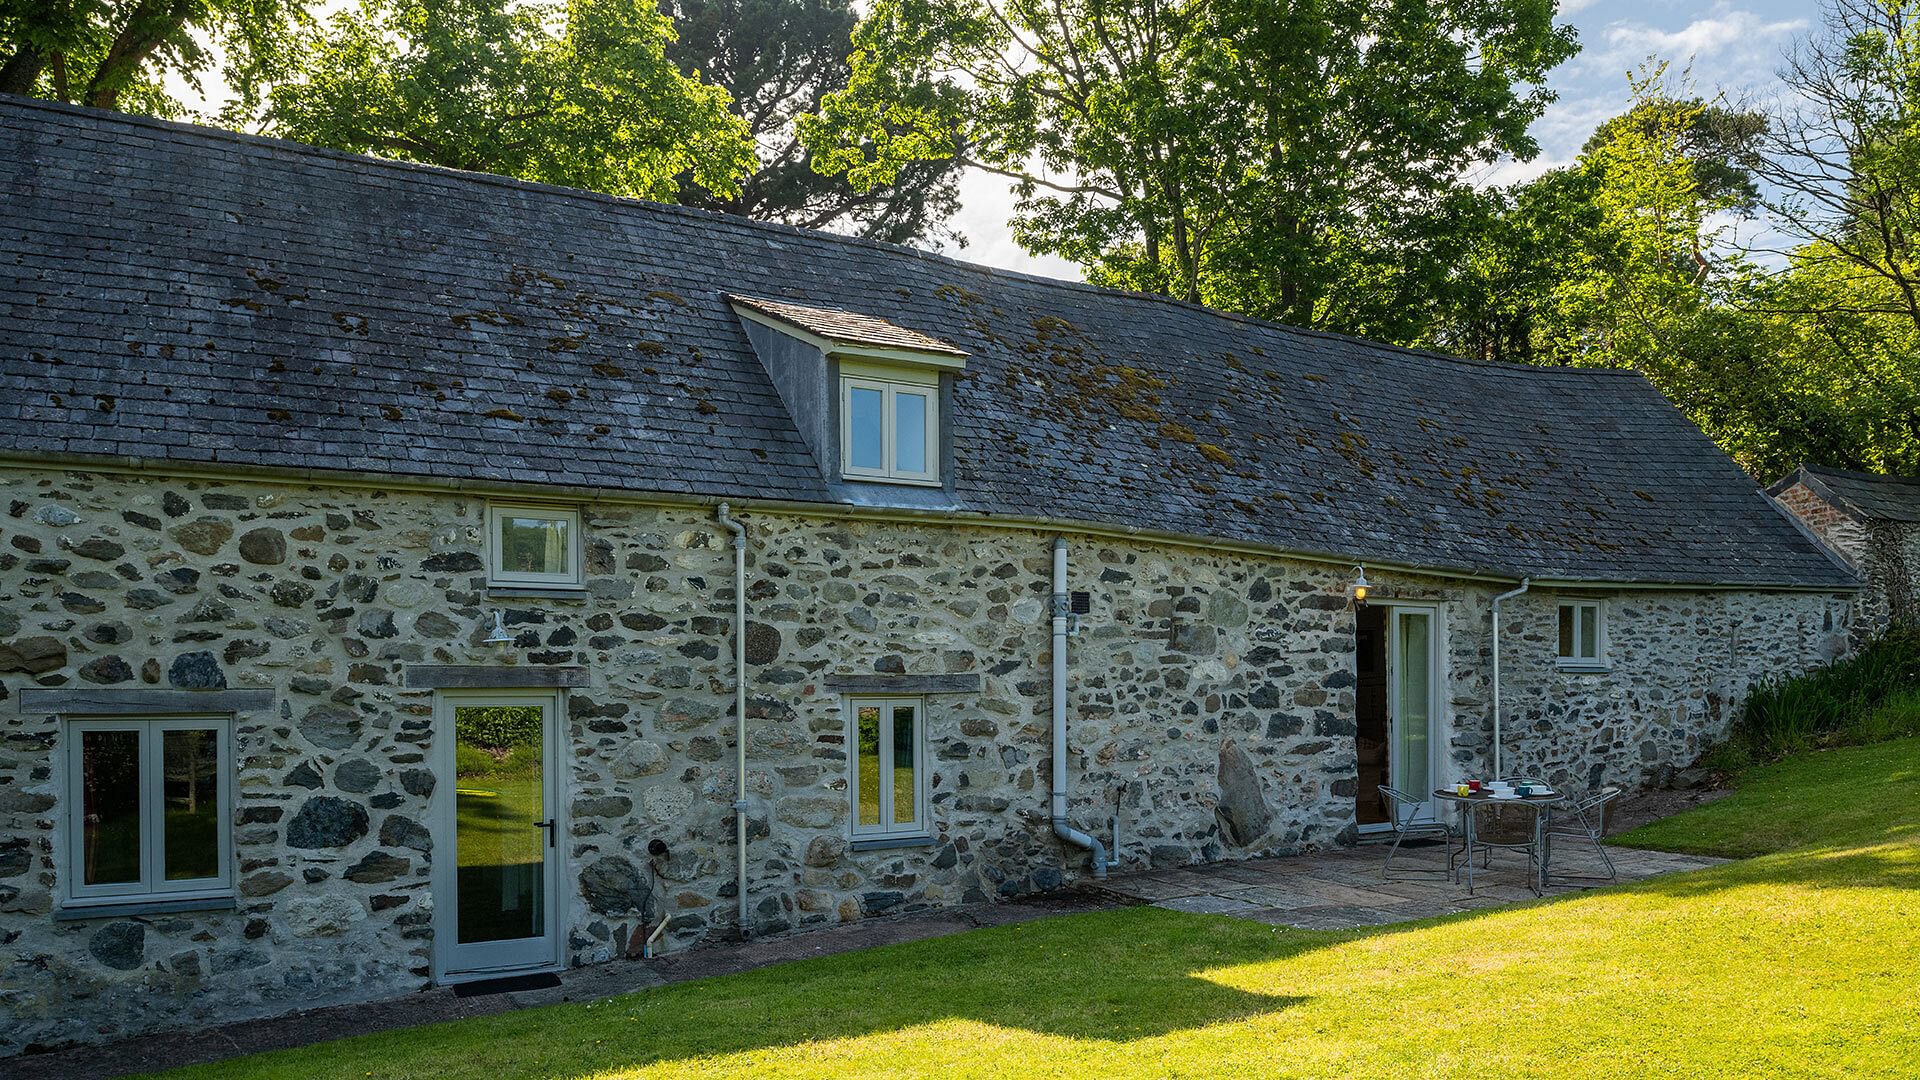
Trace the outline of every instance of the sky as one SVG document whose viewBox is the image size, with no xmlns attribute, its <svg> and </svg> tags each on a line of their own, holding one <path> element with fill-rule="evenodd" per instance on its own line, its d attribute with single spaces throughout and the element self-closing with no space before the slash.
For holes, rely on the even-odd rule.
<svg viewBox="0 0 1920 1080">
<path fill-rule="evenodd" d="M 1817 27 L 1817 0 L 1664 0 L 1658 4 L 1631 0 L 1563 0 L 1560 21 L 1576 27 L 1582 47 L 1579 54 L 1550 73 L 1548 85 L 1559 97 L 1531 130 L 1542 151 L 1532 162 L 1503 161 L 1475 176 L 1482 183 L 1503 184 L 1525 180 L 1572 161 L 1585 140 L 1602 121 L 1624 110 L 1629 97 L 1627 76 L 1651 56 L 1671 61 L 1675 70 L 1690 67 L 1696 91 L 1708 96 L 1722 90 L 1732 102 L 1766 101 L 1774 95 L 1782 53 Z M 1078 279 L 1077 267 L 1060 259 L 1028 255 L 1014 243 L 1005 225 L 1013 202 L 1006 180 L 974 173 L 962 181 L 962 207 L 952 223 L 969 242 L 965 249 L 948 248 L 949 253 L 976 262 L 1050 276 Z"/>
</svg>

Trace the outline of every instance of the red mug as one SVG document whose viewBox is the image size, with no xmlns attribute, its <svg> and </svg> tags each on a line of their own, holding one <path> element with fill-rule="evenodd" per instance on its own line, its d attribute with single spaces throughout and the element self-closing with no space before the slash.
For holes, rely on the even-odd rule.
<svg viewBox="0 0 1920 1080">
<path fill-rule="evenodd" d="M 1477 780 L 1468 780 L 1467 783 L 1471 792 L 1477 794 L 1481 789 L 1481 782 Z"/>
</svg>

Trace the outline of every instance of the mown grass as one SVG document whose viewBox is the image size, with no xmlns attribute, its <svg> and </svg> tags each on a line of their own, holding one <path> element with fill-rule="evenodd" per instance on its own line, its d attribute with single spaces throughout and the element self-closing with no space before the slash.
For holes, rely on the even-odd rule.
<svg viewBox="0 0 1920 1080">
<path fill-rule="evenodd" d="M 1796 850 L 1845 851 L 1887 844 L 1920 842 L 1920 739 L 1910 738 L 1862 746 L 1812 752 L 1746 770 L 1736 778 L 1733 795 L 1682 814 L 1652 823 L 1612 838 L 1613 844 L 1739 858 Z"/>
<path fill-rule="evenodd" d="M 1769 853 L 1749 860 L 1547 902 L 1360 932 L 1305 932 L 1144 907 L 1073 916 L 772 967 L 583 1005 L 565 1005 L 353 1039 L 184 1070 L 174 1080 L 341 1077 L 501 1080 L 520 1077 L 1320 1077 L 1698 1077 L 1910 1075 L 1920 1049 L 1911 981 L 1920 964 L 1919 740 L 1906 740 L 1757 769 L 1733 798 L 1636 832 L 1633 840 L 1695 850 Z"/>
</svg>

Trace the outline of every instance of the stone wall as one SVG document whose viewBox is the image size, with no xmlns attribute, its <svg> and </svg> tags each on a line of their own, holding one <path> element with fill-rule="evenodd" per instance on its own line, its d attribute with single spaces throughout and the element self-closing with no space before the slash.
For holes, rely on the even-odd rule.
<svg viewBox="0 0 1920 1080">
<path fill-rule="evenodd" d="M 732 551 L 707 512 L 613 504 L 586 507 L 586 591 L 569 599 L 488 596 L 482 566 L 484 501 L 472 496 L 60 473 L 0 473 L 0 834 L 0 1052 L 407 993 L 430 977 L 433 767 L 432 692 L 402 689 L 410 664 L 579 665 L 590 685 L 567 692 L 566 954 L 576 964 L 636 951 L 649 917 L 668 916 L 670 948 L 733 933 Z M 1050 535 L 970 526 L 928 527 L 748 512 L 750 895 L 756 932 L 776 932 L 1054 888 L 1084 871 L 1085 853 L 1062 848 L 1047 828 Z M 1353 612 L 1345 597 L 1348 568 L 1071 535 L 1072 589 L 1091 592 L 1092 610 L 1072 644 L 1071 731 L 1075 823 L 1116 844 L 1121 870 L 1296 851 L 1351 840 L 1355 789 Z M 236 911 L 58 921 L 56 723 L 17 708 L 21 688 L 61 687 L 269 688 L 274 707 L 236 720 Z M 1810 595 L 1628 593 L 1613 603 L 1617 666 L 1610 677 L 1552 671 L 1549 597 L 1514 603 L 1505 655 L 1513 759 L 1570 781 L 1636 782 L 1690 760 L 1753 674 L 1826 657 L 1845 634 L 1845 601 Z M 845 722 L 833 675 L 977 674 L 981 690 L 926 698 L 933 844 L 874 852 L 849 846 Z M 1381 596 L 1444 601 L 1448 679 L 1440 731 L 1461 770 L 1484 769 L 1488 587 L 1369 572 Z M 497 608 L 518 639 L 506 648 L 481 644 Z M 644 850 L 657 837 L 672 848 L 654 877 Z"/>
<path fill-rule="evenodd" d="M 1862 640 L 1884 631 L 1894 621 L 1912 622 L 1920 618 L 1920 524 L 1883 520 L 1862 521 L 1799 482 L 1775 495 L 1776 501 L 1792 513 L 1863 577 L 1867 587 L 1858 594 L 1854 624 L 1857 639 Z"/>
<path fill-rule="evenodd" d="M 1564 593 L 1540 589 L 1503 605 L 1502 693 L 1504 773 L 1538 776 L 1568 790 L 1582 791 L 1610 784 L 1631 789 L 1664 782 L 1674 769 L 1686 767 L 1726 734 L 1750 685 L 1759 678 L 1800 670 L 1843 654 L 1849 642 L 1850 596 L 1818 593 L 1681 592 L 1658 590 Z M 1476 598 L 1455 612 L 1456 624 L 1474 628 L 1454 649 L 1455 758 L 1463 768 L 1483 767 L 1491 747 L 1490 668 L 1483 662 L 1490 628 L 1490 602 Z M 1562 599 L 1604 597 L 1609 670 L 1598 672 L 1563 670 L 1556 665 L 1558 604 Z"/>
</svg>

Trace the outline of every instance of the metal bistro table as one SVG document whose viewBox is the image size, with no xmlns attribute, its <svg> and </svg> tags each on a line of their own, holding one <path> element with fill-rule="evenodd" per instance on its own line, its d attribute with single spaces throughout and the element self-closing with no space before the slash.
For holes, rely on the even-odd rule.
<svg viewBox="0 0 1920 1080">
<path fill-rule="evenodd" d="M 1461 797 L 1454 788 L 1437 789 L 1432 793 L 1436 799 L 1458 805 L 1462 820 L 1462 832 L 1465 844 L 1465 872 L 1469 895 L 1474 895 L 1473 858 L 1476 849 L 1504 848 L 1527 851 L 1532 872 L 1530 887 L 1536 895 L 1543 895 L 1545 870 L 1543 836 L 1549 806 L 1566 798 L 1558 792 L 1524 797 L 1495 798 L 1483 787 L 1480 792 Z M 1505 820 L 1494 824 L 1488 836 L 1481 836 L 1478 818 L 1496 813 Z"/>
</svg>

